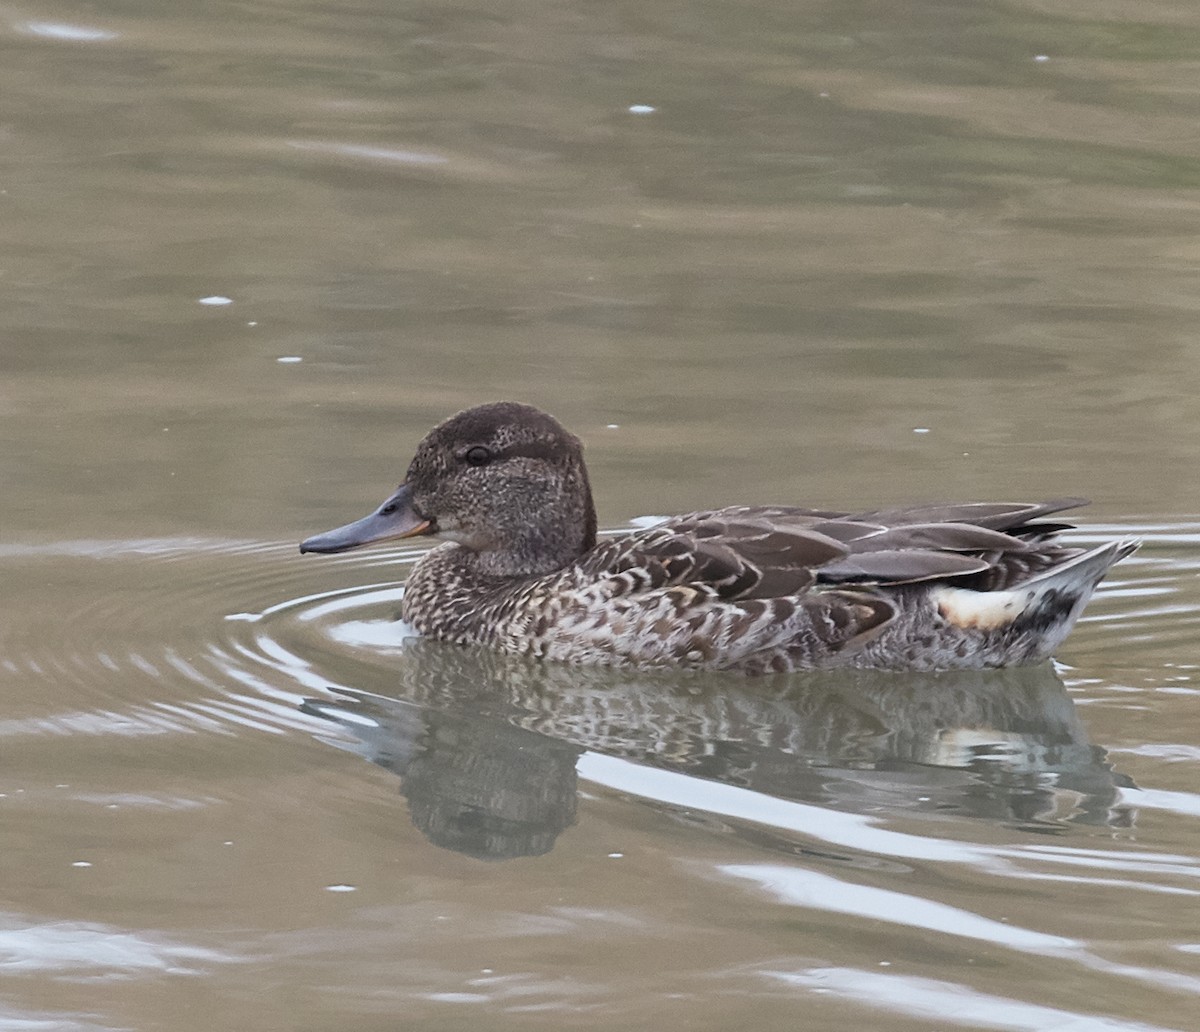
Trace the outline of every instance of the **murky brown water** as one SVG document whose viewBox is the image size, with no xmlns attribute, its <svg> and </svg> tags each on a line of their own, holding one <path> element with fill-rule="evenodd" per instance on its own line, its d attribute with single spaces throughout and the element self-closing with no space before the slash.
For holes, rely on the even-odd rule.
<svg viewBox="0 0 1200 1032">
<path fill-rule="evenodd" d="M 0 1028 L 39 1030 L 588 1028 L 1189 1031 L 1200 1004 L 1199 410 L 1200 8 L 1179 3 L 674 4 L 356 3 L 165 5 L 133 0 L 117 5 L 40 4 L 0 10 L 0 429 L 1 689 Z M 392 620 L 411 551 L 300 559 L 295 541 L 364 511 L 397 481 L 419 435 L 458 407 L 511 396 L 547 407 L 586 439 L 603 524 L 618 528 L 634 516 L 757 500 L 846 507 L 923 499 L 1093 496 L 1081 540 L 1140 533 L 1147 547 L 1118 570 L 1053 669 L 952 677 L 648 677 L 541 667 L 401 640 Z"/>
</svg>

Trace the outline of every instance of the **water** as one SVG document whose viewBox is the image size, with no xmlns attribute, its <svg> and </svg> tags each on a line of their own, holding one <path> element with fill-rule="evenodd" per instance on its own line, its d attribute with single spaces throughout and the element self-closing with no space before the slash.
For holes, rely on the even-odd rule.
<svg viewBox="0 0 1200 1032">
<path fill-rule="evenodd" d="M 1191 1030 L 1200 993 L 1197 627 L 1200 614 L 1195 286 L 1200 209 L 1194 61 L 1200 17 L 1190 4 L 777 4 L 612 5 L 260 3 L 180 9 L 135 1 L 96 8 L 56 3 L 0 11 L 0 203 L 6 238 L 0 269 L 0 599 L 1 1029 L 634 1028 Z M 1074 541 L 1141 535 L 1145 547 L 1114 572 L 1053 668 L 937 677 L 856 674 L 769 679 L 566 670 L 408 640 L 393 619 L 413 549 L 300 558 L 298 539 L 366 512 L 393 488 L 423 431 L 457 408 L 503 396 L 543 405 L 584 438 L 603 525 L 618 530 L 636 516 L 755 501 L 853 508 L 927 499 L 1094 497 Z"/>
</svg>

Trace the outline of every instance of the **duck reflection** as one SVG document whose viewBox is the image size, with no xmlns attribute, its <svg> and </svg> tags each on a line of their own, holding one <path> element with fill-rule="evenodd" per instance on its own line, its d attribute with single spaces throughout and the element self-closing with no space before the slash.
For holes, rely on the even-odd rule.
<svg viewBox="0 0 1200 1032">
<path fill-rule="evenodd" d="M 411 641 L 399 661 L 399 679 L 386 694 L 348 688 L 302 703 L 304 711 L 334 722 L 354 737 L 351 749 L 398 775 L 415 824 L 432 843 L 485 860 L 545 854 L 576 817 L 576 758 L 587 750 L 775 796 L 861 812 L 930 810 L 989 818 L 1049 832 L 1071 823 L 1126 823 L 1116 789 L 1131 782 L 1111 770 L 1101 749 L 1091 745 L 1066 688 L 1050 665 L 999 670 L 910 673 L 845 671 L 751 679 L 731 675 L 634 672 L 541 663 L 420 639 Z M 771 840 L 769 829 L 744 829 L 757 841 Z M 777 848 L 794 848 L 780 837 Z"/>
</svg>

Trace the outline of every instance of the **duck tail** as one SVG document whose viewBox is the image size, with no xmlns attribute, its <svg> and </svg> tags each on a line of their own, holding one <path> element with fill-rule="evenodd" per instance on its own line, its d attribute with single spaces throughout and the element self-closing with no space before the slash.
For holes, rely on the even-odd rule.
<svg viewBox="0 0 1200 1032">
<path fill-rule="evenodd" d="M 1081 595 L 1085 602 L 1111 567 L 1137 550 L 1141 544 L 1140 539 L 1131 538 L 1108 542 L 1088 551 L 1084 551 L 1032 577 L 1020 584 L 1020 588 L 1027 590 L 1033 587 L 1039 596 L 1056 591 Z"/>
<path fill-rule="evenodd" d="M 1023 640 L 1031 649 L 1030 659 L 1041 660 L 1052 655 L 1071 631 L 1100 582 L 1113 565 L 1133 553 L 1140 545 L 1140 540 L 1126 539 L 1109 542 L 1073 557 L 1025 582 L 1016 589 L 1024 593 L 1028 600 L 1012 627 L 1018 640 Z"/>
<path fill-rule="evenodd" d="M 1067 636 L 1083 611 L 1098 584 L 1113 565 L 1136 550 L 1140 541 L 1119 539 L 1069 556 L 1048 569 L 1002 590 L 978 591 L 945 585 L 934 589 L 932 597 L 942 619 L 996 649 L 1003 665 L 1039 662 L 1050 657 Z"/>
</svg>

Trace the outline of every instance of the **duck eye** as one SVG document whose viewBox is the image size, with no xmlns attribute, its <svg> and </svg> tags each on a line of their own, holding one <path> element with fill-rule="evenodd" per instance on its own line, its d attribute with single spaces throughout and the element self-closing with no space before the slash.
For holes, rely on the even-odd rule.
<svg viewBox="0 0 1200 1032">
<path fill-rule="evenodd" d="M 491 461 L 493 457 L 490 451 L 486 447 L 477 445 L 470 448 L 464 453 L 463 458 L 470 466 L 477 467 L 481 467 L 486 465 Z"/>
</svg>

